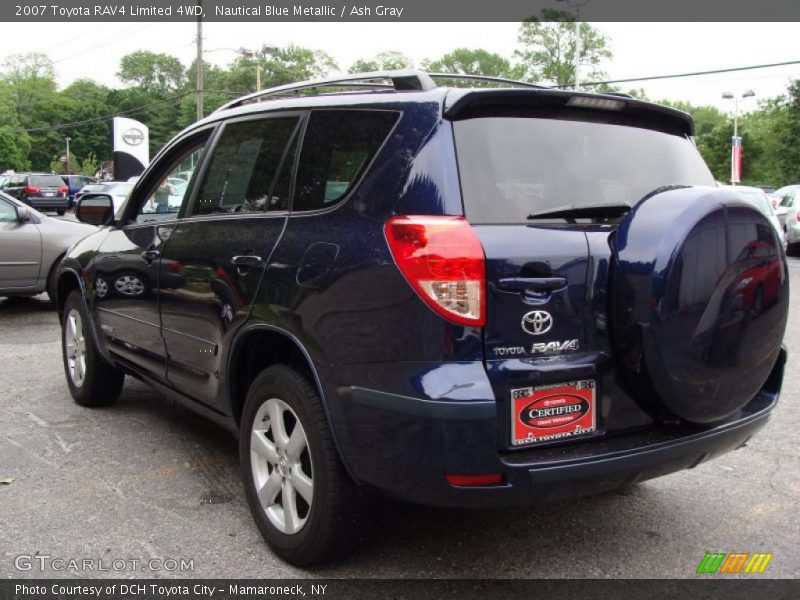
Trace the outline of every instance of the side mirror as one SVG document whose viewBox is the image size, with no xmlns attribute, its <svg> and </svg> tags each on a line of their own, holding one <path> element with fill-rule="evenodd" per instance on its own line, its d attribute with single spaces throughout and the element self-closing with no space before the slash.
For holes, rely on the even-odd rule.
<svg viewBox="0 0 800 600">
<path fill-rule="evenodd" d="M 76 205 L 75 214 L 77 219 L 82 222 L 94 225 L 108 225 L 113 221 L 114 215 L 114 208 L 112 196 L 105 194 L 87 194 L 82 196 Z"/>
<path fill-rule="evenodd" d="M 27 222 L 30 218 L 30 214 L 28 208 L 25 206 L 17 206 L 16 208 L 17 222 Z"/>
</svg>

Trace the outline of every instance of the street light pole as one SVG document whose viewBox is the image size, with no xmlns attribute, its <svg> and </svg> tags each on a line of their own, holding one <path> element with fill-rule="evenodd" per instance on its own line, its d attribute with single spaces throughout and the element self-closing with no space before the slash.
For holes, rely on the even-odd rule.
<svg viewBox="0 0 800 600">
<path fill-rule="evenodd" d="M 739 102 L 749 97 L 754 97 L 755 93 L 752 89 L 748 89 L 740 95 L 736 95 L 731 92 L 725 92 L 721 95 L 723 99 L 733 100 L 734 104 L 734 133 L 731 145 L 731 185 L 734 186 L 741 181 L 742 140 L 738 133 Z"/>
<path fill-rule="evenodd" d="M 65 137 L 66 147 L 66 173 L 68 174 L 70 170 L 70 148 L 69 144 L 71 140 L 71 138 L 69 137 Z"/>
</svg>

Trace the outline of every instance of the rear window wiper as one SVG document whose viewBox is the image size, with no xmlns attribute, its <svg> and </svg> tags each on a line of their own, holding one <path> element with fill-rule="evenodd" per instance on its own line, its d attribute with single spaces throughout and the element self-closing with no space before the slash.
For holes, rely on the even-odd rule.
<svg viewBox="0 0 800 600">
<path fill-rule="evenodd" d="M 631 205 L 624 203 L 599 203 L 597 204 L 573 205 L 566 205 L 534 213 L 527 216 L 528 220 L 551 218 L 565 218 L 569 219 L 582 218 L 610 218 L 622 216 L 632 209 Z"/>
</svg>

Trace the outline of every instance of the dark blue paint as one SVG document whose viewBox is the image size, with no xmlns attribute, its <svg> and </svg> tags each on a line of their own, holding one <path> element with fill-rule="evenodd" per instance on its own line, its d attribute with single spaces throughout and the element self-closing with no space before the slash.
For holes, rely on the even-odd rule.
<svg viewBox="0 0 800 600">
<path fill-rule="evenodd" d="M 692 341 L 682 319 L 696 327 L 702 315 L 680 304 L 681 272 L 701 257 L 688 251 L 680 271 L 675 253 L 705 223 L 721 223 L 725 231 L 762 222 L 723 193 L 692 189 L 671 191 L 645 200 L 619 225 L 475 225 L 486 254 L 488 318 L 484 329 L 451 324 L 434 313 L 413 292 L 393 262 L 382 230 L 387 219 L 396 214 L 463 215 L 451 122 L 442 117 L 449 92 L 439 89 L 433 91 L 285 99 L 249 105 L 211 116 L 194 127 L 200 129 L 229 118 L 279 112 L 351 107 L 398 110 L 400 119 L 355 191 L 334 207 L 314 212 L 240 218 L 181 220 L 166 243 L 151 225 L 135 233 L 118 225 L 103 230 L 75 247 L 64 261 L 61 302 L 77 276 L 97 324 L 104 324 L 103 305 L 113 304 L 114 319 L 143 316 L 141 353 L 116 343 L 107 333 L 96 333 L 103 354 L 170 395 L 235 428 L 243 393 L 233 375 L 238 365 L 255 358 L 241 353 L 248 340 L 261 331 L 279 336 L 303 358 L 318 388 L 344 464 L 356 480 L 398 497 L 424 503 L 467 506 L 522 503 L 611 488 L 686 467 L 742 444 L 765 423 L 780 390 L 785 354 L 753 326 L 736 329 L 738 342 L 721 334 L 724 319 L 751 308 L 750 322 L 762 323 L 780 342 L 788 299 L 785 260 L 779 251 L 779 286 L 763 295 L 758 315 L 752 309 L 757 289 L 740 283 L 762 268 L 749 258 L 735 259 L 747 245 L 726 241 L 726 278 L 702 299 L 707 303 L 717 289 L 724 298 L 705 339 Z M 510 391 L 515 388 L 582 378 L 597 379 L 597 432 L 589 438 L 522 449 L 510 448 Z M 751 375 L 736 379 L 743 391 L 724 389 L 735 398 L 705 431 L 675 419 L 676 415 L 699 421 L 710 413 L 702 401 L 719 368 L 733 369 L 736 360 L 756 361 Z M 156 278 L 142 301 L 96 297 L 96 275 L 116 260 Z M 521 316 L 534 309 L 550 310 L 556 324 L 548 340 L 577 340 L 576 347 L 562 353 L 533 352 L 536 339 L 521 329 Z M 503 472 L 505 484 L 484 489 L 458 489 L 445 484 L 445 473 L 465 474 Z M 680 386 L 680 357 L 688 348 L 703 353 L 705 368 L 698 386 Z M 268 263 L 249 274 L 235 274 L 226 256 L 257 247 Z M 659 404 L 646 403 L 644 369 L 663 366 L 673 377 L 657 383 L 663 396 Z M 564 279 L 567 286 L 537 289 L 501 284 L 501 280 L 527 281 Z M 165 246 L 161 265 L 139 265 L 142 250 Z M 678 113 L 650 110 L 649 117 L 670 120 L 677 129 L 690 127 Z M 161 151 L 131 194 L 134 202 L 144 183 L 171 150 Z M 457 91 L 449 104 L 465 107 L 465 92 Z M 188 280 L 207 286 L 203 296 L 186 287 Z M 225 319 L 219 311 L 228 298 L 234 313 Z M 534 91 L 513 95 L 513 102 L 536 97 Z M 192 330 L 175 333 L 189 322 Z M 480 104 L 492 95 L 480 92 Z"/>
</svg>

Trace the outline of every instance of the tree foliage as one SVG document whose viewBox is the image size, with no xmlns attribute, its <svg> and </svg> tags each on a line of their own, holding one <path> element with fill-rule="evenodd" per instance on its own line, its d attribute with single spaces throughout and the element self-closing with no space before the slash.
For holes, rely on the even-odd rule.
<svg viewBox="0 0 800 600">
<path fill-rule="evenodd" d="M 347 71 L 352 74 L 384 70 L 397 70 L 413 68 L 413 62 L 409 58 L 399 51 L 386 51 L 380 53 L 371 59 L 360 59 L 354 62 Z"/>
<path fill-rule="evenodd" d="M 498 54 L 479 49 L 458 48 L 444 55 L 438 59 L 423 62 L 423 67 L 426 71 L 470 75 L 480 75 L 511 79 L 520 79 L 526 77 L 525 68 L 520 65 L 515 65 L 508 59 Z M 455 80 L 452 85 L 475 86 L 476 82 L 462 81 Z"/>
<path fill-rule="evenodd" d="M 185 66 L 174 56 L 139 50 L 122 58 L 118 75 L 125 85 L 115 90 L 84 78 L 58 90 L 54 65 L 44 53 L 11 54 L 0 66 L 0 170 L 60 169 L 59 157 L 65 154 L 65 137 L 70 137 L 71 170 L 93 174 L 101 161 L 110 159 L 111 115 L 122 114 L 138 119 L 150 127 L 151 156 L 174 135 L 195 120 L 195 63 Z M 457 48 L 439 57 L 422 61 L 422 67 L 429 71 L 549 82 L 565 86 L 574 83 L 574 18 L 568 13 L 544 10 L 542 21 L 531 19 L 520 26 L 518 51 L 510 58 L 478 48 Z M 800 79 L 791 85 L 786 96 L 762 100 L 757 109 L 740 116 L 740 133 L 743 138 L 743 182 L 780 185 L 800 180 Z M 204 63 L 204 107 L 207 114 L 234 97 L 256 90 L 256 69 L 260 68 L 262 88 L 325 76 L 339 68 L 331 57 L 323 51 L 291 45 L 281 48 L 240 49 L 237 57 L 224 67 Z M 695 120 L 697 146 L 716 178 L 726 182 L 730 176 L 730 146 L 733 127 L 732 116 L 714 107 L 675 102 L 670 105 L 690 113 Z M 606 38 L 588 24 L 581 23 L 583 80 L 604 78 L 598 64 L 612 55 Z M 388 51 L 352 63 L 349 72 L 411 68 L 412 60 L 398 51 Z M 635 97 L 646 100 L 644 90 L 630 90 Z M 477 83 L 452 81 L 448 85 L 473 85 Z M 600 91 L 620 91 L 612 87 L 594 88 Z"/>
<path fill-rule="evenodd" d="M 541 81 L 560 86 L 573 85 L 575 78 L 575 52 L 576 48 L 575 17 L 568 12 L 546 9 L 542 11 L 543 20 L 533 17 L 522 23 L 519 30 L 518 41 L 521 46 L 514 54 L 522 61 L 527 78 L 532 81 Z M 580 60 L 582 81 L 605 79 L 605 73 L 597 67 L 602 60 L 611 58 L 612 54 L 605 36 L 590 24 L 581 22 L 580 26 L 581 42 Z"/>
<path fill-rule="evenodd" d="M 184 67 L 176 57 L 161 53 L 139 50 L 123 57 L 120 64 L 120 69 L 117 75 L 121 81 L 131 86 L 135 86 L 147 94 L 155 97 L 162 98 L 173 94 L 182 87 L 185 81 Z"/>
</svg>

